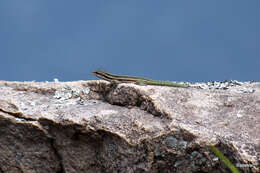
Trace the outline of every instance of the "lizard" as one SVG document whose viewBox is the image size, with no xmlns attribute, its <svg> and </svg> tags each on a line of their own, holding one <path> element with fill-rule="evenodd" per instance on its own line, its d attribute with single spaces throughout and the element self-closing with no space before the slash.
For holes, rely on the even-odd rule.
<svg viewBox="0 0 260 173">
<path fill-rule="evenodd" d="M 183 84 L 175 83 L 168 81 L 154 80 L 141 77 L 132 76 L 124 75 L 118 75 L 109 73 L 103 70 L 97 70 L 92 72 L 95 76 L 104 80 L 109 81 L 109 82 L 118 84 L 119 83 L 133 83 L 139 85 L 150 85 L 165 86 L 174 87 L 187 88 L 188 86 Z"/>
</svg>

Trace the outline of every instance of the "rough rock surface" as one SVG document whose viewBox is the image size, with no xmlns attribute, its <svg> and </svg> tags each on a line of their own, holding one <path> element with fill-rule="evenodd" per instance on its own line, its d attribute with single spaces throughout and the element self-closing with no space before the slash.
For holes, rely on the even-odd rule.
<svg viewBox="0 0 260 173">
<path fill-rule="evenodd" d="M 181 88 L 154 86 L 140 86 L 132 84 L 122 84 L 115 86 L 103 81 L 49 82 L 14 82 L 0 81 L 0 173 L 51 173 L 122 172 L 126 173 L 135 172 L 178 172 L 182 173 L 197 172 L 229 172 L 225 165 L 209 150 L 208 146 L 213 145 L 223 152 L 241 172 L 260 172 L 259 158 L 260 148 L 260 83 L 247 83 L 223 89 L 200 89 L 195 87 Z"/>
</svg>

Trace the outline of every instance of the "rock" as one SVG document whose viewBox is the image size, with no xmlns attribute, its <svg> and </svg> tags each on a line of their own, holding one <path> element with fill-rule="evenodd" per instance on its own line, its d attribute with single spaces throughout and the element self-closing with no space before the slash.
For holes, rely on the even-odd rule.
<svg viewBox="0 0 260 173">
<path fill-rule="evenodd" d="M 64 172 L 74 173 L 99 172 L 178 172 L 182 173 L 199 172 L 229 172 L 227 167 L 209 150 L 208 145 L 214 145 L 242 172 L 260 172 L 260 83 L 255 82 L 247 83 L 234 81 L 237 84 L 223 83 L 197 84 L 187 88 L 181 88 L 154 86 L 140 86 L 132 84 L 121 84 L 116 86 L 104 81 L 50 82 L 16 82 L 0 81 L 0 173 L 35 172 L 39 173 Z"/>
</svg>

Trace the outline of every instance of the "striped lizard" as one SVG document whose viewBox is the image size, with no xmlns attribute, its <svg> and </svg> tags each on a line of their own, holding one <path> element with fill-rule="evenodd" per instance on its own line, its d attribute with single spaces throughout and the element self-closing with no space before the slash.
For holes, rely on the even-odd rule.
<svg viewBox="0 0 260 173">
<path fill-rule="evenodd" d="M 103 70 L 97 70 L 93 72 L 92 73 L 97 77 L 103 79 L 112 83 L 117 83 L 115 84 L 122 83 L 133 83 L 139 85 L 153 85 L 162 86 L 177 87 L 186 88 L 189 87 L 183 84 L 174 83 L 169 81 L 164 81 L 148 79 L 147 78 L 131 76 L 123 75 L 118 75 L 109 73 Z"/>
</svg>

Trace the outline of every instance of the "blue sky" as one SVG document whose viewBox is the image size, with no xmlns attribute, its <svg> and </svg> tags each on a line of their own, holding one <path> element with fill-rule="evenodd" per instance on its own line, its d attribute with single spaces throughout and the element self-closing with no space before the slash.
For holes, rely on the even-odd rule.
<svg viewBox="0 0 260 173">
<path fill-rule="evenodd" d="M 62 81 L 87 80 L 97 79 L 90 72 L 97 69 L 103 69 L 114 73 L 141 76 L 154 79 L 177 81 L 212 81 L 233 80 L 246 81 L 251 80 L 260 81 L 260 0 L 231 0 L 227 1 L 221 0 L 210 1 L 202 0 L 166 1 L 130 0 L 122 1 L 116 0 L 82 1 L 24 0 L 1 0 L 0 5 L 0 80 L 35 81 L 50 81 L 56 78 Z"/>
</svg>

